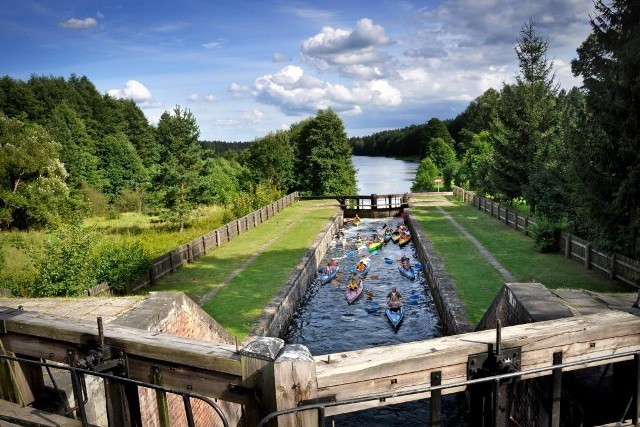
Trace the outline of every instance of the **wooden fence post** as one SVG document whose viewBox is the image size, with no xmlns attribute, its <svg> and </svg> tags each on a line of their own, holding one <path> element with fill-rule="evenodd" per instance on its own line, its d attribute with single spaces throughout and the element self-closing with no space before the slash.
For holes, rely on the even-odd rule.
<svg viewBox="0 0 640 427">
<path fill-rule="evenodd" d="M 282 410 L 296 407 L 299 401 L 317 398 L 317 382 L 314 359 L 309 351 L 305 346 L 297 344 L 285 345 L 283 352 L 278 355 L 274 363 L 274 377 L 276 410 Z M 317 410 L 307 410 L 279 417 L 278 426 L 318 427 L 318 415 Z"/>
<path fill-rule="evenodd" d="M 591 244 L 589 243 L 588 242 L 585 246 L 585 250 L 584 265 L 585 269 L 590 269 L 590 260 Z"/>
<path fill-rule="evenodd" d="M 274 381 L 274 361 L 284 346 L 284 342 L 281 338 L 267 337 L 259 337 L 240 350 L 242 381 L 242 386 L 250 392 L 245 394 L 245 401 L 244 405 L 246 422 L 247 427 L 256 426 L 263 417 L 275 410 L 276 404 L 274 392 L 276 385 Z"/>
<path fill-rule="evenodd" d="M 615 270 L 616 260 L 616 253 L 613 253 L 610 258 L 610 270 L 609 279 L 611 280 L 615 280 L 616 276 Z"/>
<path fill-rule="evenodd" d="M 566 233 L 565 236 L 565 258 L 570 258 L 571 254 L 571 235 Z"/>
</svg>

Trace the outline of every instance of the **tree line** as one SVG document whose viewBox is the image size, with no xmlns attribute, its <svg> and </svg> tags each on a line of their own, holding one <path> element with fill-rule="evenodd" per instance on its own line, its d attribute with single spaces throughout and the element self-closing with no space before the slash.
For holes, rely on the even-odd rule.
<svg viewBox="0 0 640 427">
<path fill-rule="evenodd" d="M 231 207 L 233 216 L 239 217 L 295 189 L 304 193 L 325 195 L 334 192 L 351 192 L 355 187 L 355 171 L 351 165 L 351 153 L 342 122 L 332 110 L 319 111 L 317 115 L 292 126 L 290 130 L 273 133 L 249 143 L 225 144 L 200 140 L 199 128 L 192 113 L 178 106 L 162 115 L 156 127 L 152 126 L 132 100 L 121 100 L 99 94 L 87 77 L 72 76 L 68 79 L 33 75 L 25 82 L 5 76 L 0 81 L 0 230 L 20 230 L 56 227 L 70 219 L 112 211 L 123 212 L 135 210 L 155 213 L 180 227 L 184 227 L 190 211 L 198 205 L 218 204 Z"/>
<path fill-rule="evenodd" d="M 487 90 L 472 102 L 455 118 L 442 121 L 434 118 L 423 124 L 350 139 L 354 154 L 417 157 L 421 161 L 411 191 L 431 191 L 436 189 L 435 178 L 442 178 L 445 189 L 457 185 L 507 204 L 524 206 L 537 221 L 536 240 L 542 250 L 554 250 L 553 244 L 546 248 L 544 242 L 556 242 L 561 229 L 595 242 L 604 251 L 620 253 L 637 259 L 639 254 L 638 233 L 640 225 L 640 75 L 640 3 L 621 0 L 607 2 L 595 1 L 595 15 L 590 19 L 592 32 L 577 49 L 577 58 L 570 63 L 573 74 L 583 80 L 582 88 L 561 89 L 556 81 L 552 62 L 547 59 L 548 40 L 537 32 L 533 20 L 524 24 L 515 48 L 520 70 L 514 82 Z"/>
</svg>

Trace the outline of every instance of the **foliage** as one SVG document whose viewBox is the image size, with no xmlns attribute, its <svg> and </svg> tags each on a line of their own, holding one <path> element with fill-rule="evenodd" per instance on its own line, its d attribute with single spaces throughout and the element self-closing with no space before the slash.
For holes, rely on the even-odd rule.
<svg viewBox="0 0 640 427">
<path fill-rule="evenodd" d="M 539 185 L 552 170 L 558 172 L 563 170 L 556 162 L 562 151 L 560 129 L 562 111 L 558 106 L 556 95 L 557 89 L 552 72 L 552 63 L 547 62 L 546 53 L 548 42 L 536 33 L 533 22 L 529 21 L 521 31 L 521 38 L 515 49 L 519 60 L 520 74 L 516 77 L 517 83 L 513 85 L 504 85 L 498 104 L 497 117 L 490 130 L 494 148 L 494 153 L 491 176 L 494 189 L 508 200 L 523 196 L 527 199 L 532 213 L 536 212 L 539 200 L 544 196 L 545 188 Z"/>
<path fill-rule="evenodd" d="M 640 82 L 638 78 L 640 67 L 640 3 L 618 0 L 607 2 L 596 0 L 595 5 L 596 14 L 591 18 L 592 32 L 578 49 L 578 59 L 572 61 L 572 72 L 583 79 L 587 109 L 581 113 L 587 129 L 574 126 L 572 130 L 578 134 L 572 137 L 572 153 L 577 163 L 574 169 L 584 192 L 580 200 L 587 216 L 593 218 L 593 228 L 599 234 L 610 235 L 611 246 L 621 247 L 623 253 L 637 258 L 638 252 L 638 234 L 640 227 L 640 144 L 640 107 L 637 102 L 640 97 Z M 579 146 L 580 134 L 586 138 L 586 149 Z M 588 134 L 590 129 L 595 130 L 598 136 Z"/>
<path fill-rule="evenodd" d="M 95 234 L 76 225 L 66 227 L 46 236 L 42 251 L 32 248 L 31 257 L 35 273 L 35 280 L 24 291 L 29 297 L 61 297 L 76 296 L 98 284 L 95 274 L 94 261 L 91 254 L 93 245 L 95 241 Z"/>
<path fill-rule="evenodd" d="M 201 149 L 198 142 L 199 130 L 192 112 L 175 107 L 172 113 L 166 112 L 161 116 L 157 129 L 158 142 L 162 148 L 160 162 L 156 175 L 153 180 L 159 204 L 165 211 L 165 218 L 179 227 L 181 231 L 184 229 L 189 213 L 198 203 L 199 197 L 196 184 L 204 165 Z"/>
<path fill-rule="evenodd" d="M 559 240 L 561 232 L 564 228 L 563 224 L 549 219 L 543 216 L 538 216 L 535 221 L 535 225 L 531 225 L 528 229 L 532 234 L 535 248 L 542 253 L 551 253 L 559 251 Z"/>
<path fill-rule="evenodd" d="M 107 282 L 114 293 L 121 294 L 125 294 L 131 291 L 136 282 L 142 273 L 148 269 L 151 259 L 139 242 L 131 242 L 119 243 L 107 242 L 98 246 L 95 252 L 94 259 L 94 267 L 97 283 Z"/>
<path fill-rule="evenodd" d="M 438 169 L 433 161 L 430 157 L 425 157 L 420 163 L 417 170 L 416 175 L 411 187 L 411 192 L 423 192 L 432 191 L 436 189 L 435 179 L 439 177 L 439 173 Z"/>
<path fill-rule="evenodd" d="M 291 139 L 294 144 L 297 161 L 295 165 L 298 182 L 297 187 L 300 192 L 315 195 L 355 194 L 357 190 L 355 171 L 351 158 L 352 152 L 347 140 L 342 121 L 330 108 L 326 110 L 319 110 L 316 116 L 293 125 L 291 129 Z"/>
<path fill-rule="evenodd" d="M 433 160 L 433 162 L 442 176 L 444 189 L 448 191 L 450 190 L 453 183 L 453 178 L 457 173 L 459 166 L 451 140 L 446 140 L 441 137 L 435 137 L 430 140 L 428 157 Z"/>
<path fill-rule="evenodd" d="M 474 189 L 479 195 L 493 193 L 489 173 L 493 159 L 493 146 L 491 145 L 489 132 L 484 130 L 479 133 L 472 136 L 472 141 L 469 148 L 465 153 L 458 173 L 457 181 L 467 188 Z"/>
<path fill-rule="evenodd" d="M 59 160 L 60 145 L 53 141 L 47 132 L 40 126 L 5 117 L 0 113 L 0 221 L 0 228 L 7 229 L 11 228 L 26 229 L 32 227 L 45 227 L 60 224 L 68 211 L 69 204 L 67 199 L 69 193 L 65 182 L 66 172 Z"/>
<path fill-rule="evenodd" d="M 294 148 L 289 138 L 290 132 L 279 131 L 257 139 L 248 147 L 248 158 L 246 163 L 251 173 L 253 183 L 265 182 L 270 183 L 277 188 L 287 192 L 293 190 L 294 174 Z"/>
</svg>

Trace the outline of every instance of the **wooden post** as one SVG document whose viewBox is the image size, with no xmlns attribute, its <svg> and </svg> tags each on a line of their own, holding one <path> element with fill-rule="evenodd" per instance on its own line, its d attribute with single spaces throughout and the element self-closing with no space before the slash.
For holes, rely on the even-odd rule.
<svg viewBox="0 0 640 427">
<path fill-rule="evenodd" d="M 274 362 L 273 374 L 275 387 L 273 391 L 275 395 L 276 410 L 295 408 L 299 401 L 317 398 L 317 383 L 314 358 L 305 346 L 296 344 L 286 346 Z M 278 417 L 278 426 L 318 427 L 318 410 L 308 410 Z"/>
<path fill-rule="evenodd" d="M 187 248 L 187 261 L 188 263 L 192 263 L 193 259 L 192 250 L 191 245 L 188 243 L 186 244 Z"/>
<path fill-rule="evenodd" d="M 550 427 L 560 427 L 560 421 L 561 401 L 562 393 L 562 368 L 554 368 L 552 375 L 552 388 L 550 410 L 551 408 L 550 421 Z M 562 364 L 563 357 L 563 353 L 559 351 L 553 354 L 553 365 L 558 365 Z"/>
<path fill-rule="evenodd" d="M 274 392 L 275 388 L 273 372 L 273 363 L 284 345 L 284 341 L 280 338 L 266 337 L 260 337 L 240 350 L 242 382 L 243 387 L 249 392 L 245 394 L 244 408 L 247 427 L 256 426 L 264 416 L 276 409 Z"/>
<path fill-rule="evenodd" d="M 565 258 L 570 258 L 571 254 L 571 235 L 567 233 L 565 233 Z"/>
<path fill-rule="evenodd" d="M 613 253 L 610 258 L 610 266 L 609 279 L 611 280 L 615 280 L 616 276 L 615 270 L 616 260 L 616 255 L 617 254 Z"/>
<path fill-rule="evenodd" d="M 591 247 L 590 243 L 587 243 L 585 246 L 584 266 L 586 270 L 590 268 L 590 257 Z"/>
<path fill-rule="evenodd" d="M 219 247 L 220 245 L 220 238 L 219 231 L 217 228 L 215 231 L 215 236 L 216 246 Z"/>
</svg>

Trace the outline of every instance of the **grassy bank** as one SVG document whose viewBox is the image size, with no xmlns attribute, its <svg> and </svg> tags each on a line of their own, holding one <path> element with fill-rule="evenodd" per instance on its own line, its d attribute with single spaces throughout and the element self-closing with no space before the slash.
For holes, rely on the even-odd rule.
<svg viewBox="0 0 640 427">
<path fill-rule="evenodd" d="M 592 271 L 584 269 L 581 265 L 565 258 L 560 253 L 542 254 L 535 250 L 532 239 L 507 227 L 499 221 L 465 203 L 450 197 L 443 209 L 488 249 L 501 265 L 507 269 L 520 282 L 539 282 L 551 289 L 566 288 L 584 289 L 599 292 L 630 292 L 629 288 L 617 282 L 612 281 Z M 444 262 L 446 269 L 453 278 L 459 297 L 466 306 L 469 320 L 474 323 L 478 322 L 504 283 L 504 279 L 482 256 L 474 245 L 467 239 L 433 206 L 418 206 L 411 210 L 423 227 L 427 236 L 432 240 L 435 252 Z"/>
<path fill-rule="evenodd" d="M 318 207 L 318 201 L 298 202 L 279 213 L 272 219 L 241 235 L 160 281 L 158 284 L 149 289 L 153 291 L 182 291 L 195 301 L 200 302 L 203 298 L 215 295 L 204 303 L 202 308 L 230 333 L 242 340 L 249 334 L 252 325 L 260 316 L 264 307 L 279 290 L 332 215 L 336 214 L 336 207 L 326 203 Z"/>
</svg>

